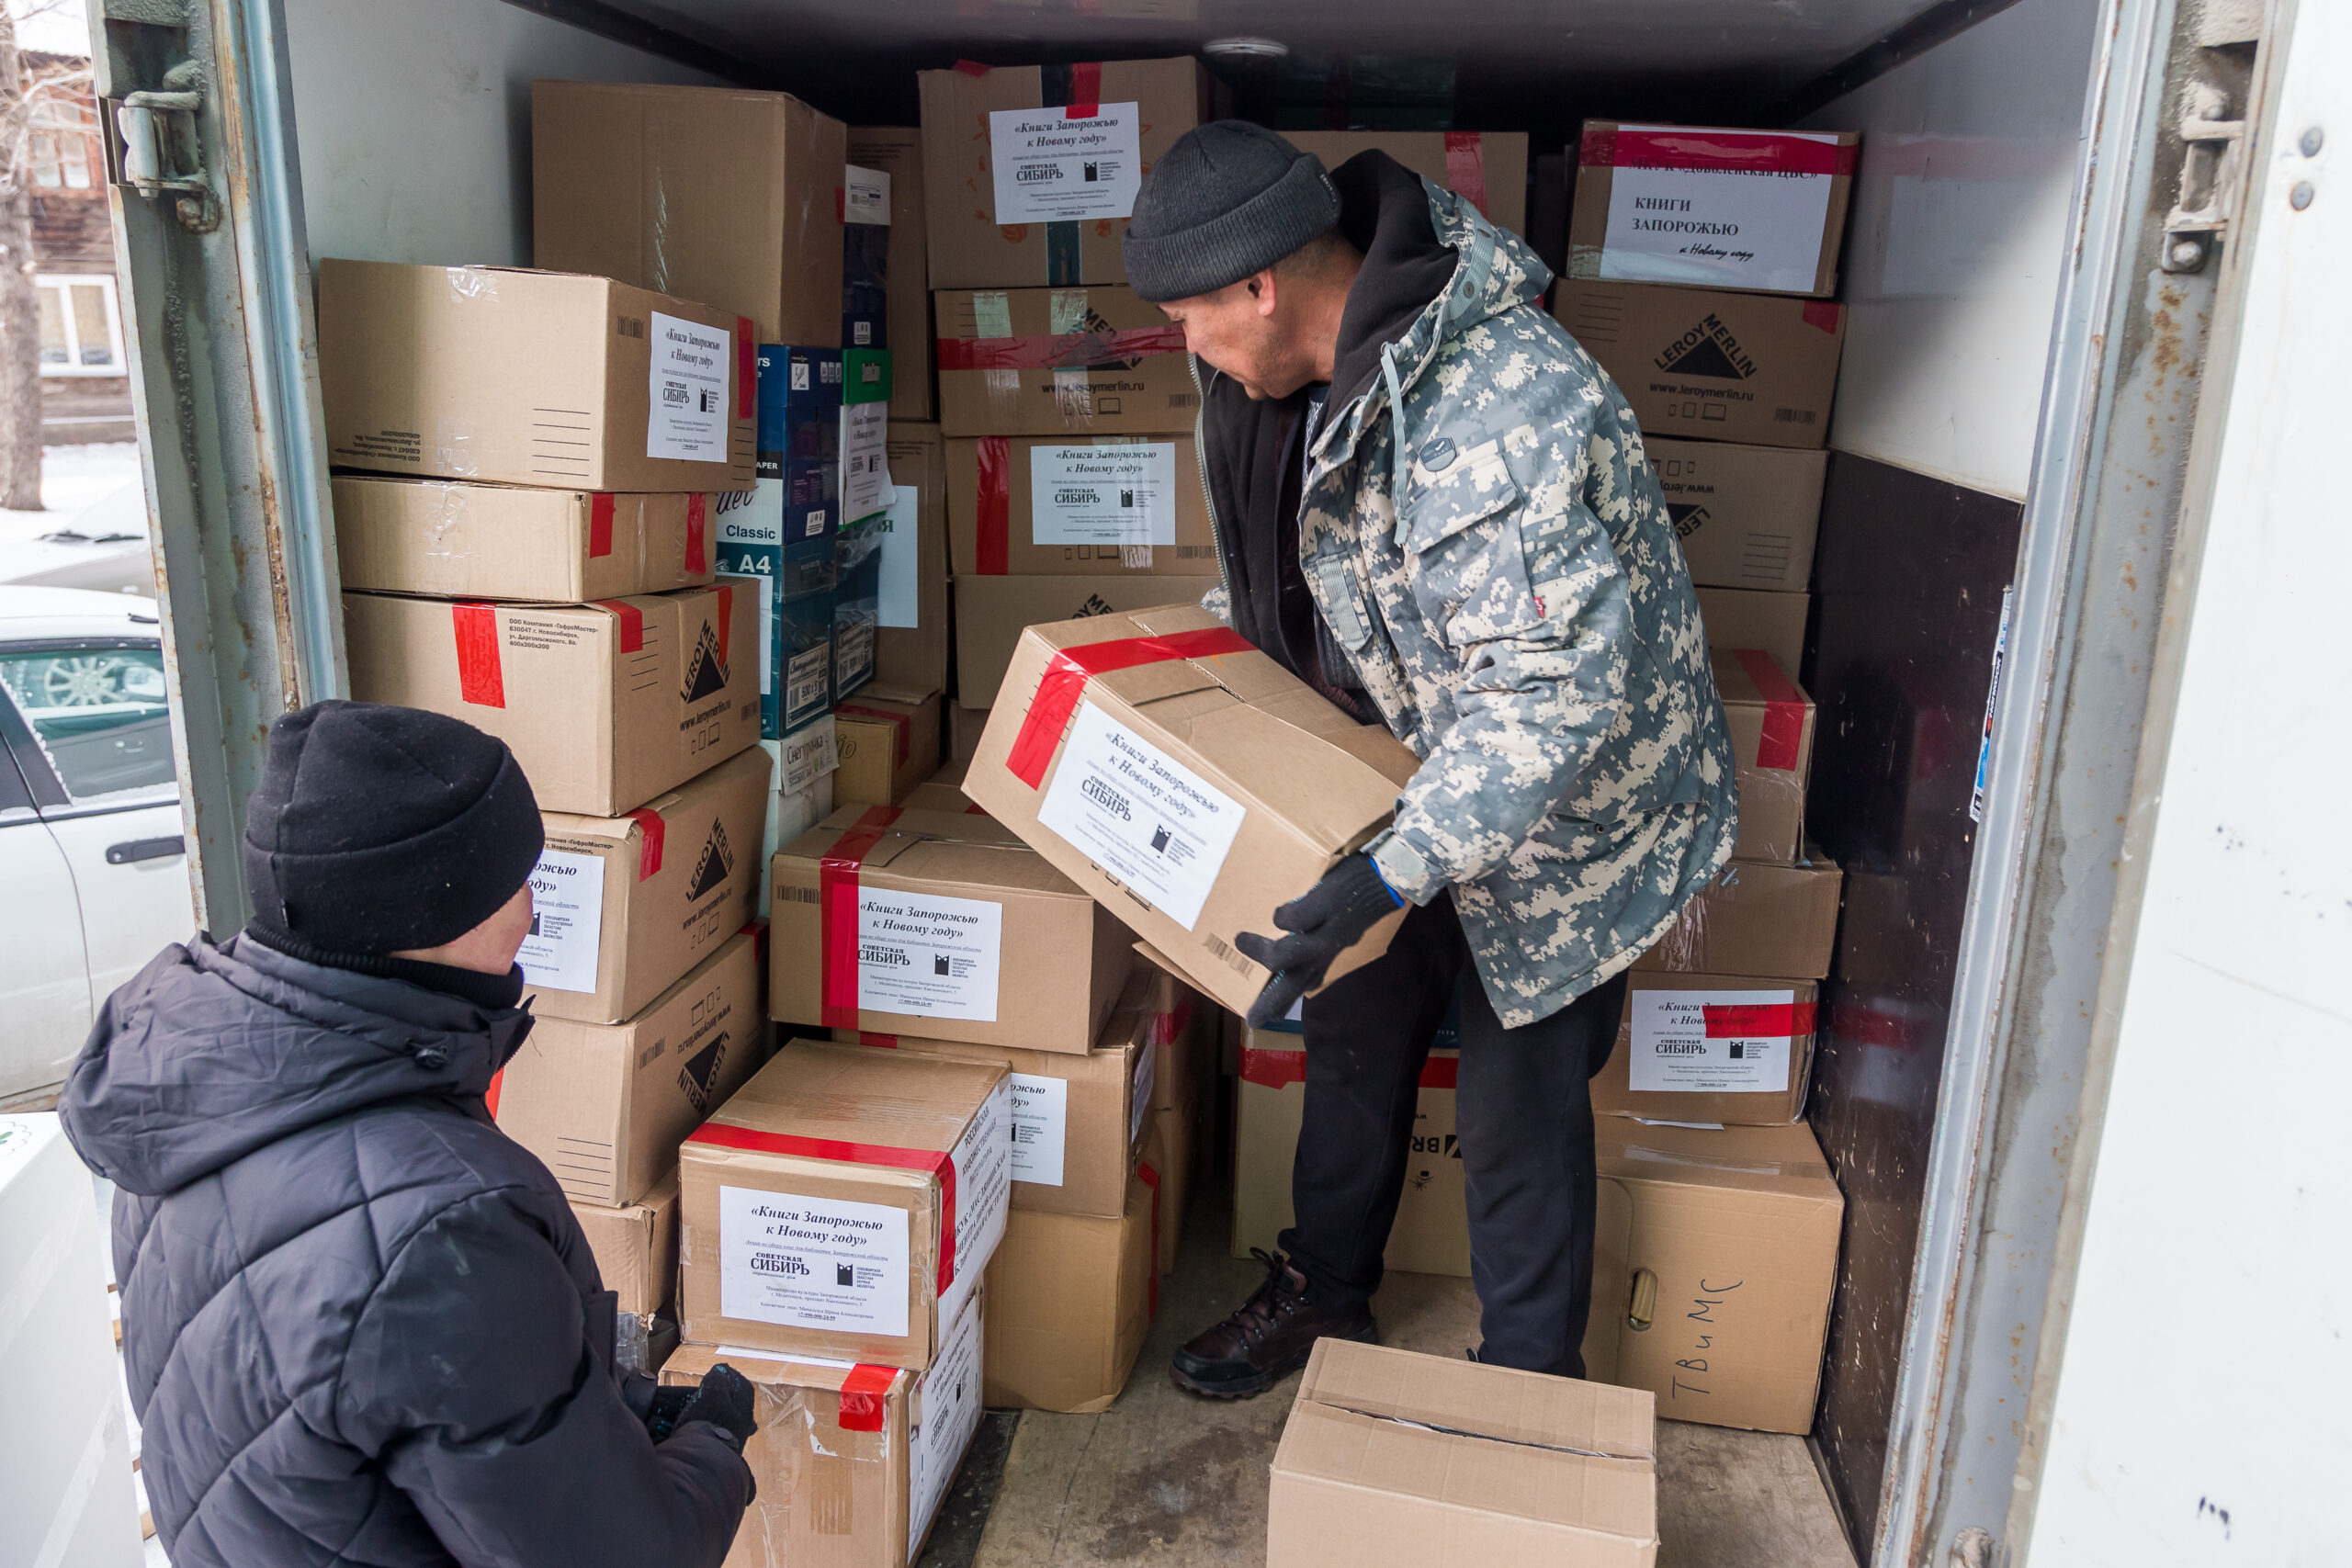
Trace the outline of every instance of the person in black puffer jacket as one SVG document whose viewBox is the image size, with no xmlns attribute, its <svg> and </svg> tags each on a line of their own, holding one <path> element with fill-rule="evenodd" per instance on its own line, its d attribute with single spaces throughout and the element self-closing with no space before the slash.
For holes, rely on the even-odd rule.
<svg viewBox="0 0 2352 1568">
<path fill-rule="evenodd" d="M 487 1114 L 484 1091 L 531 1029 L 514 955 L 531 920 L 528 879 L 543 839 L 530 787 L 505 745 L 456 719 L 410 709 L 327 701 L 278 720 L 248 814 L 243 862 L 256 915 L 243 934 L 170 946 L 109 998 L 69 1078 L 60 1111 L 83 1159 L 118 1185 L 113 1234 L 129 1388 L 143 1433 L 142 1472 L 159 1536 L 177 1568 L 345 1565 L 706 1566 L 722 1562 L 754 1488 L 741 1450 L 753 1428 L 749 1384 L 723 1367 L 679 1410 L 612 1366 L 616 1307 L 556 1180 Z"/>
</svg>

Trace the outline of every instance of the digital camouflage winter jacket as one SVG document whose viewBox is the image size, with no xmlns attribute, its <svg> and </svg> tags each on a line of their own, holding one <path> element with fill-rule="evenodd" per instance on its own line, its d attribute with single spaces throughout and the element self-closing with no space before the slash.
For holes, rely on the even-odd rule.
<svg viewBox="0 0 2352 1568">
<path fill-rule="evenodd" d="M 1322 624 L 1373 706 L 1423 763 L 1399 798 L 1395 823 L 1367 847 L 1390 887 L 1421 904 L 1450 888 L 1494 1011 L 1509 1028 L 1543 1019 L 1634 962 L 1731 854 L 1737 818 L 1732 751 L 1689 574 L 1633 415 L 1610 377 L 1539 306 L 1551 275 L 1517 238 L 1498 231 L 1468 203 L 1371 152 L 1337 170 L 1347 232 L 1367 257 L 1349 303 L 1328 410 L 1305 457 L 1297 524 L 1299 558 Z M 1205 367 L 1201 443 L 1213 510 L 1235 506 L 1230 448 L 1268 447 L 1274 412 Z M 1385 267 L 1428 282 L 1408 295 L 1409 314 L 1379 320 Z M 1209 607 L 1232 615 L 1221 590 Z"/>
</svg>

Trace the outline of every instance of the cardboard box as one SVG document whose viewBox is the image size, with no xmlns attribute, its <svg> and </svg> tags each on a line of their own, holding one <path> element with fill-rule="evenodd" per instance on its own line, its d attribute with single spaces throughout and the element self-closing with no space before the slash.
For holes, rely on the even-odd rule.
<svg viewBox="0 0 2352 1568">
<path fill-rule="evenodd" d="M 1122 919 L 1202 991 L 1238 1011 L 1252 1003 L 1268 975 L 1232 945 L 1239 931 L 1272 933 L 1272 913 L 1382 829 L 1419 760 L 1383 728 L 1359 725 L 1203 609 L 1181 605 L 1030 627 L 1023 636 L 964 786 L 969 796 Z M 1380 954 L 1403 913 L 1384 918 L 1329 967 L 1334 979 Z"/>
<path fill-rule="evenodd" d="M 319 264 L 317 310 L 321 392 L 330 460 L 338 467 L 477 481 L 622 492 L 747 491 L 753 484 L 754 333 L 746 317 L 597 276 L 507 267 L 411 265 L 327 258 Z"/>
<path fill-rule="evenodd" d="M 1216 571 L 1216 548 L 1193 440 L 1189 435 L 1078 439 L 989 436 L 947 442 L 948 504 L 952 570 L 956 576 L 1124 575 L 1197 576 Z"/>
<path fill-rule="evenodd" d="M 944 690 L 949 673 L 947 482 L 944 442 L 935 424 L 900 423 L 894 411 L 886 445 L 889 474 L 896 489 L 888 509 L 871 526 L 884 537 L 876 673 L 877 681 L 926 692 Z"/>
<path fill-rule="evenodd" d="M 1019 1211 L 1009 1218 L 1003 1243 L 989 1266 L 988 1344 L 982 1368 L 988 1404 L 1073 1413 L 1108 1410 L 1128 1381 L 1158 1307 L 1158 1272 L 1154 1241 L 1158 1193 L 1136 1175 L 1125 1183 L 1124 1212 L 1116 1219 Z"/>
<path fill-rule="evenodd" d="M 839 805 L 898 805 L 939 766 L 944 698 L 936 689 L 923 694 L 876 682 L 835 707 L 840 762 L 834 785 Z"/>
<path fill-rule="evenodd" d="M 518 956 L 536 1016 L 606 1023 L 630 1018 L 753 918 L 763 868 L 755 854 L 772 767 L 767 754 L 753 746 L 625 817 L 596 818 L 550 812 L 545 815 L 546 846 L 532 875 L 533 921 Z"/>
<path fill-rule="evenodd" d="M 762 342 L 840 346 L 846 127 L 788 95 L 739 89 L 538 80 L 532 91 L 533 232 L 537 265 L 589 272 L 675 292 L 752 320 Z"/>
<path fill-rule="evenodd" d="M 662 1369 L 666 1386 L 695 1386 L 717 1363 L 729 1364 L 753 1383 L 756 1432 L 743 1450 L 757 1492 L 737 1529 L 723 1568 L 902 1568 L 915 1561 L 975 1432 L 982 1411 L 981 1364 L 989 1304 L 976 1294 L 946 1337 L 938 1361 L 925 1372 L 893 1371 L 838 1360 L 799 1359 L 739 1346 L 682 1345 Z"/>
<path fill-rule="evenodd" d="M 941 290 L 935 299 L 941 427 L 947 436 L 1150 434 L 1192 428 L 1201 404 L 1182 328 L 1125 287 Z"/>
<path fill-rule="evenodd" d="M 1125 282 L 1122 239 L 1143 173 L 1188 130 L 1216 116 L 1216 85 L 1196 60 L 1184 58 L 1020 67 L 959 66 L 919 73 L 930 276 L 936 288 L 1066 287 Z"/>
<path fill-rule="evenodd" d="M 500 1128 L 547 1164 L 569 1196 L 582 1201 L 612 1205 L 636 1204 L 677 1166 L 680 1141 L 752 1076 L 761 1033 L 759 931 L 741 931 L 637 1015 L 622 1024 L 594 1024 L 545 1017 L 495 1079 L 487 1102 Z"/>
<path fill-rule="evenodd" d="M 948 783 L 935 776 L 914 786 L 901 803 L 906 808 L 953 814 L 986 815 L 981 809 L 962 794 L 960 783 Z M 960 780 L 962 770 L 960 766 L 954 769 L 956 778 Z"/>
<path fill-rule="evenodd" d="M 1329 1338 L 1314 1348 L 1272 1465 L 1266 1568 L 1362 1568 L 1365 1564 L 1450 1562 L 1541 1562 L 1565 1568 L 1648 1568 L 1657 1561 L 1655 1400 L 1633 1390 Z"/>
<path fill-rule="evenodd" d="M 1836 291 L 1838 260 L 1859 150 L 1860 133 L 1687 127 L 1586 120 L 1582 129 L 1569 231 L 1569 277 L 1775 292 L 1826 299 Z"/>
<path fill-rule="evenodd" d="M 1803 594 L 1808 590 L 1826 468 L 1827 453 L 1653 437 L 1645 443 L 1694 584 Z"/>
<path fill-rule="evenodd" d="M 673 1171 L 635 1203 L 611 1207 L 574 1201 L 571 1207 L 596 1261 L 603 1286 L 617 1293 L 619 1311 L 649 1318 L 671 1305 L 677 1274 L 679 1186 Z"/>
<path fill-rule="evenodd" d="M 1810 602 L 1809 593 L 1769 592 L 1701 586 L 1696 590 L 1703 626 L 1712 648 L 1758 648 L 1770 652 L 1786 672 L 1795 675 L 1802 668 Z"/>
<path fill-rule="evenodd" d="M 1283 137 L 1301 151 L 1314 153 L 1331 170 L 1366 151 L 1379 150 L 1435 185 L 1464 196 L 1498 228 L 1527 235 L 1528 137 L 1522 132 L 1284 130 Z"/>
<path fill-rule="evenodd" d="M 718 516 L 719 569 L 757 581 L 759 677 L 763 739 L 781 739 L 819 722 L 832 704 L 837 600 L 838 466 L 842 367 L 838 351 L 768 344 L 758 352 L 757 487 L 752 493 L 722 499 Z"/>
<path fill-rule="evenodd" d="M 882 1048 L 904 1049 L 957 1059 L 1002 1063 L 1012 1073 L 1012 1204 L 1015 1209 L 1116 1218 L 1125 1209 L 1126 1186 L 1150 1111 L 1160 1059 L 1149 975 L 1136 971 L 1092 1049 L 1085 1054 L 989 1046 L 884 1033 L 835 1031 L 835 1039 Z"/>
<path fill-rule="evenodd" d="M 686 1141 L 680 1152 L 683 1212 L 681 1321 L 687 1339 L 922 1370 L 933 1363 L 1003 1232 L 1010 1181 L 1010 1085 L 1004 1066 L 797 1040 L 789 1043 Z"/>
<path fill-rule="evenodd" d="M 1685 907 L 1669 931 L 1634 963 L 1635 970 L 1696 972 L 1739 976 L 1827 977 L 1834 955 L 1843 874 L 1815 845 L 1808 843 L 1798 863 L 1792 865 L 1732 861 Z"/>
<path fill-rule="evenodd" d="M 1157 1202 L 1153 1237 L 1158 1270 L 1163 1277 L 1175 1271 L 1192 1189 L 1195 1146 L 1202 1130 L 1193 1122 L 1193 1111 L 1163 1108 L 1151 1111 L 1145 1140 L 1136 1163 L 1136 1176 L 1154 1190 Z"/>
<path fill-rule="evenodd" d="M 1030 626 L 1144 609 L 1169 604 L 1196 604 L 1221 581 L 1214 573 L 1200 577 L 1165 577 L 1138 574 L 1083 577 L 960 577 L 953 581 L 956 612 L 956 704 L 978 711 L 990 707 L 1023 631 Z"/>
<path fill-rule="evenodd" d="M 966 765 L 976 753 L 986 722 L 988 709 L 963 706 L 959 696 L 947 709 L 947 738 L 948 761 Z M 992 698 L 996 683 L 1001 677 L 1002 664 L 999 662 L 989 684 L 989 692 Z M 1003 649 L 1004 660 L 1009 662 L 1011 645 L 1009 640 Z M 975 597 L 994 607 L 993 603 L 976 593 Z M 965 638 L 958 637 L 959 656 Z M 1013 635 L 1017 639 L 1017 627 Z"/>
<path fill-rule="evenodd" d="M 352 592 L 344 595 L 345 641 L 353 698 L 420 707 L 458 716 L 506 742 L 526 772 L 541 809 L 609 818 L 628 812 L 747 748 L 759 739 L 757 618 L 747 612 L 755 583 L 723 577 L 709 588 L 570 606 L 493 604 Z"/>
<path fill-rule="evenodd" d="M 1590 1085 L 1596 1115 L 1638 1118 L 1645 1121 L 1726 1125 L 1787 1125 L 1802 1119 L 1815 1046 L 1818 991 L 1815 980 L 1636 971 L 1631 976 L 1614 1049 Z"/>
<path fill-rule="evenodd" d="M 1753 445 L 1817 449 L 1826 444 L 1846 322 L 1843 306 L 1834 302 L 1650 285 L 1562 280 L 1555 287 L 1554 315 L 1613 378 L 1647 435 L 1689 436 Z"/>
<path fill-rule="evenodd" d="M 1673 1419 L 1803 1435 L 1811 1431 L 1837 1265 L 1844 1201 L 1809 1128 L 1801 1125 L 1702 1130 L 1649 1125 L 1619 1117 L 1597 1117 L 1598 1158 L 1604 1187 L 1620 1184 L 1630 1195 L 1634 1218 L 1627 1292 L 1613 1304 L 1596 1289 L 1594 1314 L 1623 1320 L 1611 1381 L 1655 1393 L 1662 1414 Z"/>
<path fill-rule="evenodd" d="M 936 412 L 924 182 L 920 130 L 913 128 L 852 127 L 847 136 L 850 163 L 888 175 L 891 183 L 886 278 L 888 342 L 895 359 L 889 413 L 890 423 L 934 421 Z"/>
<path fill-rule="evenodd" d="M 620 494 L 338 474 L 331 484 L 340 577 L 344 588 L 462 597 L 573 603 L 708 584 L 714 576 L 709 494 L 703 492 Z"/>
<path fill-rule="evenodd" d="M 1711 646 L 1711 661 L 1730 730 L 1739 799 L 1738 833 L 1734 853 L 1739 859 L 1794 864 L 1804 844 L 1804 798 L 1815 727 L 1815 705 L 1770 654 L 1760 649 L 1727 648 L 1718 642 Z"/>
<path fill-rule="evenodd" d="M 1204 1082 L 1212 1071 L 1208 1064 L 1215 1010 L 1187 985 L 1158 963 L 1155 955 L 1146 954 L 1152 960 L 1141 967 L 1149 983 L 1145 1008 L 1150 1017 L 1152 1037 L 1159 1044 L 1160 1069 L 1154 1077 L 1153 1108 L 1179 1110 L 1190 1117 L 1199 1106 Z"/>
<path fill-rule="evenodd" d="M 916 813 L 891 807 L 848 807 L 779 852 L 771 866 L 775 933 L 770 1006 L 777 1021 L 816 1028 L 845 1029 L 1082 1054 L 1091 1050 L 1125 983 L 1134 957 L 1118 920 L 1005 826 L 983 815 Z"/>
</svg>

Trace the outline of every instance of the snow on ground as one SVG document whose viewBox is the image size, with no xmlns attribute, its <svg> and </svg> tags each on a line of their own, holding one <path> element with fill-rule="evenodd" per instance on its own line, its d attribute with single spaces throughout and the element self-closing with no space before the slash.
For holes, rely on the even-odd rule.
<svg viewBox="0 0 2352 1568">
<path fill-rule="evenodd" d="M 46 511 L 29 512 L 0 509 L 0 583 L 33 583 L 153 594 L 154 591 L 147 544 L 149 527 L 138 446 L 132 442 L 45 447 L 42 492 Z"/>
</svg>

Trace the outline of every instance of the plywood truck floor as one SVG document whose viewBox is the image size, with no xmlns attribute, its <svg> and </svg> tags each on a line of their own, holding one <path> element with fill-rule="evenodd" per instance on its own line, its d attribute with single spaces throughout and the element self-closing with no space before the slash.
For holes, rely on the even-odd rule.
<svg viewBox="0 0 2352 1568">
<path fill-rule="evenodd" d="M 1204 1180 L 1187 1218 L 1178 1271 L 1162 1281 L 1161 1312 L 1126 1389 L 1112 1410 L 1089 1416 L 1021 1413 L 990 1506 L 971 1496 L 988 1478 L 961 1475 L 941 1517 L 986 1506 L 986 1526 L 935 1529 L 917 1568 L 1077 1568 L 1082 1564 L 1149 1563 L 1155 1568 L 1251 1568 L 1263 1562 L 1268 1467 L 1295 1393 L 1295 1376 L 1256 1400 L 1217 1404 L 1178 1393 L 1164 1375 L 1171 1348 L 1236 1303 L 1261 1276 L 1258 1264 L 1226 1257 L 1228 1199 L 1222 1181 Z M 1659 1568 L 1854 1568 L 1855 1563 L 1803 1438 L 1660 1420 L 1658 1437 Z M 1434 1354 L 1459 1355 L 1477 1338 L 1477 1306 L 1467 1279 L 1392 1273 L 1374 1304 L 1386 1343 Z M 975 1453 L 1011 1415 L 992 1412 Z"/>
</svg>

